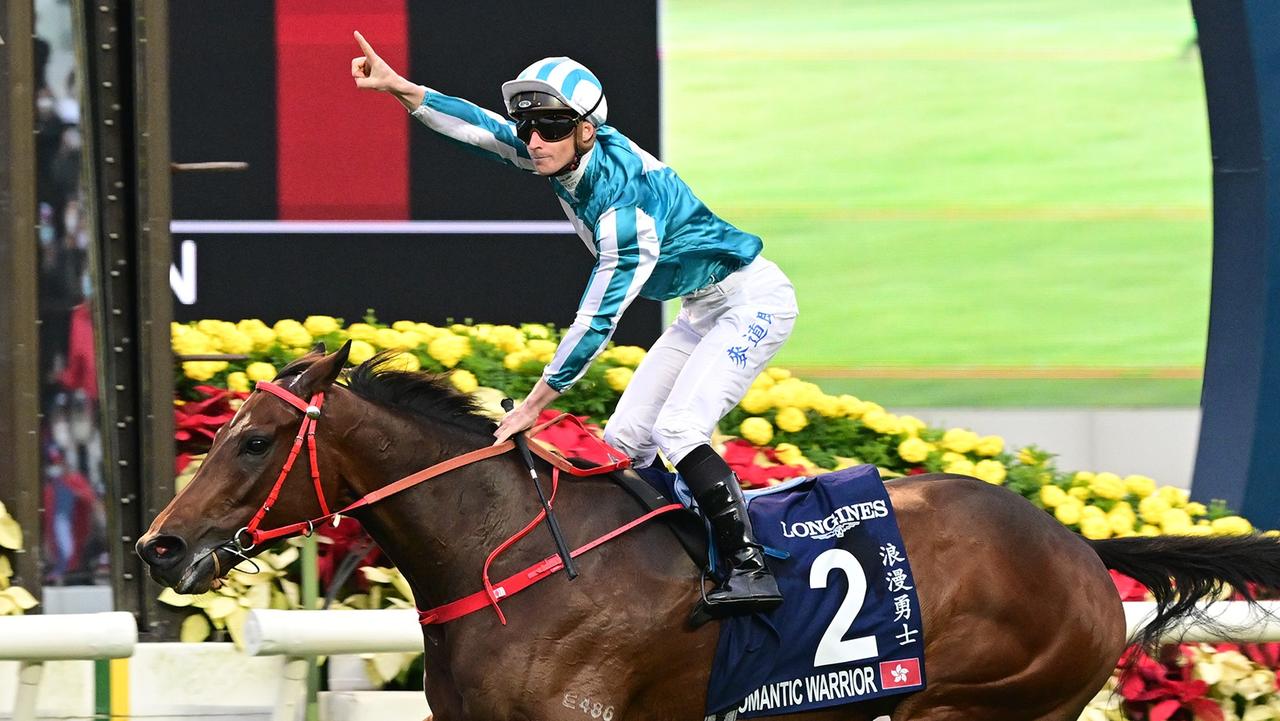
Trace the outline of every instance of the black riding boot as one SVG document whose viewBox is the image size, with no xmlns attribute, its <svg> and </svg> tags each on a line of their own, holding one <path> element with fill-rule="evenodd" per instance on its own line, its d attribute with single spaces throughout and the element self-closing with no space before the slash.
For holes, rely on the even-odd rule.
<svg viewBox="0 0 1280 721">
<path fill-rule="evenodd" d="M 744 498 L 736 477 L 723 459 L 708 446 L 702 444 L 676 465 L 711 525 L 717 549 L 721 557 L 727 559 L 732 567 L 729 577 L 706 595 L 706 613 L 714 617 L 769 611 L 780 605 L 783 599 L 774 578 L 766 565 L 762 548 L 754 537 Z"/>
</svg>

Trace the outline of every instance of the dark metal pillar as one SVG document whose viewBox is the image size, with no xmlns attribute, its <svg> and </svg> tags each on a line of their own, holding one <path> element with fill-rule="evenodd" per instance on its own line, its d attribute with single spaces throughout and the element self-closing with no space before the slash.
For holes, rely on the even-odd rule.
<svg viewBox="0 0 1280 721">
<path fill-rule="evenodd" d="M 93 0 L 77 6 L 87 40 L 87 129 L 94 166 L 92 172 L 99 243 L 101 343 L 105 453 L 109 467 L 110 537 L 116 609 L 134 612 L 148 641 L 176 637 L 178 616 L 156 602 L 160 588 L 149 580 L 133 550 L 135 541 L 173 494 L 172 363 L 169 347 L 169 324 L 172 314 L 167 272 L 170 263 L 167 9 L 163 0 Z"/>
<path fill-rule="evenodd" d="M 1214 240 L 1210 323 L 1202 401 L 1202 422 L 1193 486 L 1193 495 L 1200 500 L 1222 498 L 1260 527 L 1273 528 L 1280 524 L 1280 323 L 1280 193 L 1280 33 L 1280 6 L 1272 0 L 1192 0 L 1198 27 L 1212 142 L 1214 190 Z"/>
<path fill-rule="evenodd" d="M 0 464 L 0 500 L 24 528 L 24 550 L 13 557 L 17 583 L 39 598 L 41 584 L 40 555 L 39 400 L 38 396 L 37 265 L 35 178 L 33 9 L 31 2 L 8 2 L 0 6 L 0 92 L 4 94 L 4 110 L 0 114 L 0 215 L 0 448 L 4 449 L 4 460 Z"/>
</svg>

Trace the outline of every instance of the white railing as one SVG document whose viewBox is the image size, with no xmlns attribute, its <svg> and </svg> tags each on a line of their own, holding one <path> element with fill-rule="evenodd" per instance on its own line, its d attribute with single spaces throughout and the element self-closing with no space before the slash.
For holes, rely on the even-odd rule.
<svg viewBox="0 0 1280 721">
<path fill-rule="evenodd" d="M 244 652 L 251 656 L 281 655 L 286 657 L 284 673 L 281 679 L 273 721 L 293 721 L 298 711 L 296 706 L 305 695 L 310 658 L 323 655 L 423 651 L 423 639 L 417 613 L 412 610 L 379 610 L 375 611 L 331 610 L 306 611 L 252 610 L 244 626 Z"/>
<path fill-rule="evenodd" d="M 19 661 L 18 682 L 12 718 L 16 721 L 33 721 L 36 717 L 37 696 L 45 662 L 56 660 L 85 660 L 123 658 L 131 656 L 137 643 L 137 630 L 134 615 L 124 612 L 109 613 L 41 615 L 0 617 L 0 660 Z"/>
<path fill-rule="evenodd" d="M 1213 602 L 1202 607 L 1211 621 L 1211 626 L 1184 620 L 1176 624 L 1161 637 L 1165 643 L 1263 642 L 1280 641 L 1280 601 L 1261 601 L 1254 607 L 1242 601 Z M 1152 602 L 1124 602 L 1124 608 L 1129 638 L 1154 617 L 1156 604 Z"/>
</svg>

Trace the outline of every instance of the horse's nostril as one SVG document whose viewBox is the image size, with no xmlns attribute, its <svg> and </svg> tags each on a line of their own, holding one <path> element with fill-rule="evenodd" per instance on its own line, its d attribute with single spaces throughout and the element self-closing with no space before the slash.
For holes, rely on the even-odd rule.
<svg viewBox="0 0 1280 721">
<path fill-rule="evenodd" d="M 186 544 L 180 537 L 162 535 L 139 544 L 138 552 L 142 559 L 150 565 L 160 567 L 167 567 L 178 563 L 185 555 Z"/>
</svg>

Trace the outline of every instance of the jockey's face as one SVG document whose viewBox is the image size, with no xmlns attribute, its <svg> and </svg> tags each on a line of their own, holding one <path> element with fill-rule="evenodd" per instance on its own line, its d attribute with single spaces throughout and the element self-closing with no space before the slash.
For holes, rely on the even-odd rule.
<svg viewBox="0 0 1280 721">
<path fill-rule="evenodd" d="M 553 142 L 544 140 L 537 130 L 533 130 L 527 143 L 530 156 L 534 163 L 536 172 L 540 175 L 547 176 L 557 173 L 573 162 L 575 154 L 575 136 L 580 136 L 583 140 L 584 145 L 589 146 L 593 140 L 595 128 L 591 123 L 583 121 L 579 123 L 575 131 L 568 136 Z"/>
</svg>

